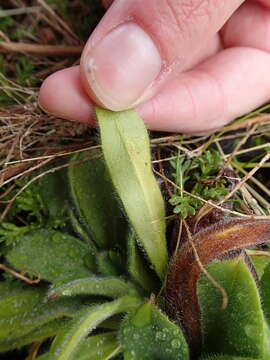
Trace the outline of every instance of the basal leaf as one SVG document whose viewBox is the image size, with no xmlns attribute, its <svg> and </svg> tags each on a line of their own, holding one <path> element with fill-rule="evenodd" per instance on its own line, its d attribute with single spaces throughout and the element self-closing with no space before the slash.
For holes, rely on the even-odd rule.
<svg viewBox="0 0 270 360">
<path fill-rule="evenodd" d="M 74 356 L 75 360 L 108 360 L 112 358 L 120 352 L 120 345 L 119 347 L 117 336 L 115 332 L 111 332 L 93 336 L 83 340 Z"/>
<path fill-rule="evenodd" d="M 106 251 L 98 252 L 96 256 L 97 270 L 98 274 L 102 275 L 103 276 L 115 276 L 123 274 L 124 271 L 122 262 L 123 262 L 121 257 L 122 257 L 119 251 L 108 250 L 110 251 Z"/>
<path fill-rule="evenodd" d="M 78 218 L 78 214 L 76 217 L 75 212 L 77 211 L 73 208 L 70 208 L 68 212 L 70 223 L 73 229 L 77 236 L 88 244 L 89 244 L 92 253 L 95 253 L 97 249 L 96 246 L 96 245 L 85 228 L 80 222 Z"/>
<path fill-rule="evenodd" d="M 95 267 L 95 262 L 94 255 L 92 255 L 88 246 L 72 236 L 51 230 L 41 230 L 34 232 L 19 239 L 7 256 L 7 259 L 12 266 L 21 271 L 31 271 L 35 274 L 39 274 L 40 278 L 55 283 L 64 282 L 78 278 L 87 277 Z M 91 268 L 91 258 L 92 260 L 93 268 Z"/>
<path fill-rule="evenodd" d="M 110 277 L 104 278 L 96 276 L 92 276 L 87 278 L 75 280 L 60 287 L 52 290 L 49 294 L 49 297 L 65 296 L 82 295 L 98 295 L 115 298 L 127 295 L 139 295 L 133 284 L 127 282 L 117 277 Z"/>
<path fill-rule="evenodd" d="M 75 207 L 75 214 L 77 213 L 78 219 L 81 224 L 88 233 L 91 239 L 96 243 L 97 247 L 102 249 L 111 248 L 118 244 L 123 244 L 124 235 L 125 235 L 126 222 L 120 210 L 108 172 L 105 165 L 104 160 L 100 157 L 101 153 L 96 151 L 81 152 L 72 157 L 71 161 L 83 161 L 80 164 L 70 166 L 68 170 L 68 178 L 70 191 L 72 200 Z M 84 161 L 82 160 L 93 157 L 91 160 Z"/>
<path fill-rule="evenodd" d="M 23 288 L 18 287 L 16 290 L 14 289 L 8 293 L 7 292 L 0 296 L 0 321 L 6 318 L 10 318 L 22 314 L 26 312 L 31 312 L 32 308 L 41 302 L 43 298 L 45 293 L 45 289 L 33 288 L 27 287 Z"/>
<path fill-rule="evenodd" d="M 204 358 L 201 360 L 258 360 L 258 359 L 247 357 L 243 357 L 227 356 L 212 356 Z"/>
<path fill-rule="evenodd" d="M 115 332 L 111 332 L 102 334 L 99 335 L 95 335 L 83 340 L 76 351 L 74 355 L 74 359 L 79 360 L 108 360 L 112 358 L 120 352 L 119 343 L 118 345 L 117 338 Z M 43 355 L 38 357 L 37 360 L 52 360 L 50 353 L 46 353 Z"/>
<path fill-rule="evenodd" d="M 67 194 L 66 172 L 64 168 L 63 170 L 56 171 L 52 173 L 47 174 L 39 179 L 39 184 L 40 194 L 44 203 L 45 203 L 51 217 L 58 218 L 64 215 L 68 207 Z M 59 162 L 59 166 L 63 162 L 63 161 Z"/>
<path fill-rule="evenodd" d="M 117 192 L 124 206 L 127 216 L 133 227 L 150 260 L 154 269 L 162 280 L 164 276 L 167 264 L 167 252 L 165 236 L 165 215 L 163 199 L 159 188 L 153 174 L 151 166 L 150 147 L 147 131 L 143 122 L 134 110 L 125 111 L 117 113 L 97 108 L 96 112 L 99 124 L 104 157 L 114 185 Z"/>
<path fill-rule="evenodd" d="M 79 310 L 84 306 L 82 300 L 78 299 L 70 298 L 62 298 L 43 303 L 45 302 L 41 302 L 27 311 L 21 313 L 17 315 L 4 318 L 0 319 L 0 338 L 9 340 L 24 336 L 33 330 L 55 319 L 65 317 L 73 317 L 75 313 Z"/>
<path fill-rule="evenodd" d="M 148 295 L 151 293 L 157 293 L 158 289 L 160 285 L 159 279 L 155 275 L 155 273 L 151 273 L 151 271 L 145 262 L 145 261 L 139 251 L 138 246 L 136 241 L 136 237 L 135 232 L 131 231 L 128 238 L 128 271 L 132 279 L 133 280 L 140 285 L 143 289 L 147 291 Z"/>
<path fill-rule="evenodd" d="M 212 283 L 204 277 L 200 280 L 198 288 L 202 315 L 202 323 L 204 344 L 203 349 L 205 353 L 214 354 L 227 354 L 233 356 L 242 356 L 259 358 L 270 357 L 270 345 L 269 329 L 262 310 L 259 293 L 254 279 L 243 258 L 241 257 L 230 261 L 214 263 L 209 266 L 208 270 L 213 277 L 226 291 L 228 298 L 228 307 L 224 310 L 221 309 L 222 300 L 220 291 L 214 287 Z"/>
<path fill-rule="evenodd" d="M 260 280 L 263 275 L 265 270 L 270 263 L 270 257 L 268 256 L 250 256 L 250 258 L 256 270 L 257 275 Z"/>
<path fill-rule="evenodd" d="M 53 343 L 50 352 L 50 359 L 65 360 L 77 359 L 76 357 L 76 353 L 82 341 L 87 335 L 92 330 L 98 325 L 106 319 L 116 314 L 131 310 L 140 304 L 141 300 L 136 297 L 126 296 L 112 302 L 108 302 L 101 305 L 93 306 L 82 311 L 76 316 L 75 316 L 70 325 L 59 334 L 58 334 Z"/>
<path fill-rule="evenodd" d="M 148 360 L 189 360 L 189 355 L 188 346 L 183 335 L 181 330 L 177 325 L 173 323 L 152 304 L 150 303 L 146 303 L 130 314 L 127 315 L 121 327 L 120 340 L 124 353 L 124 360 L 135 360 L 139 359 Z"/>
<path fill-rule="evenodd" d="M 261 276 L 260 287 L 261 294 L 262 304 L 264 311 L 268 324 L 269 326 L 270 324 L 270 264 L 265 268 L 262 278 Z"/>
<path fill-rule="evenodd" d="M 0 352 L 5 352 L 14 349 L 36 342 L 42 341 L 57 334 L 58 331 L 67 326 L 69 319 L 65 318 L 61 318 L 49 322 L 42 326 L 37 328 L 23 336 L 14 339 L 10 339 L 0 340 Z"/>
</svg>

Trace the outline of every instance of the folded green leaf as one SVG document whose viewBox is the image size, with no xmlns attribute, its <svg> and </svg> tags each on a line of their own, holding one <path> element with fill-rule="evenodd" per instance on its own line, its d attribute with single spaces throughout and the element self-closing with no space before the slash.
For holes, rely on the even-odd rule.
<svg viewBox="0 0 270 360">
<path fill-rule="evenodd" d="M 67 187 L 66 178 L 66 170 L 62 169 L 52 173 L 47 174 L 39 179 L 39 184 L 40 194 L 43 201 L 45 203 L 51 217 L 58 218 L 63 217 L 68 207 Z M 62 165 L 63 159 L 56 164 L 54 162 L 54 166 Z M 49 169 L 52 165 L 48 167 Z"/>
<path fill-rule="evenodd" d="M 123 204 L 127 215 L 137 235 L 138 239 L 143 246 L 155 270 L 161 279 L 164 277 L 167 264 L 167 252 L 165 234 L 165 215 L 163 199 L 159 188 L 152 172 L 151 163 L 149 138 L 144 124 L 138 115 L 134 110 L 125 111 L 117 113 L 97 108 L 96 112 L 99 124 L 104 157 L 112 179 L 112 181 Z"/>
<path fill-rule="evenodd" d="M 51 291 L 48 296 L 51 297 L 64 296 L 83 295 L 98 295 L 110 297 L 115 298 L 127 295 L 139 295 L 133 284 L 129 283 L 126 281 L 116 277 L 108 277 L 104 278 L 96 276 L 92 276 L 87 278 L 75 280 Z"/>
<path fill-rule="evenodd" d="M 258 289 L 255 281 L 243 258 L 241 257 L 230 261 L 214 263 L 209 266 L 208 270 L 215 280 L 226 290 L 228 298 L 228 307 L 224 310 L 221 309 L 222 300 L 220 292 L 209 280 L 203 277 L 200 281 L 198 288 L 202 317 L 204 345 L 204 352 L 211 354 L 221 353 L 236 356 L 262 358 L 270 358 L 270 335 L 268 326 L 263 313 Z"/>
<path fill-rule="evenodd" d="M 152 304 L 147 302 L 132 313 L 127 315 L 121 327 L 120 342 L 123 348 L 125 360 L 137 359 L 150 360 L 189 360 L 189 355 L 188 346 L 183 335 L 181 330 L 177 325 L 173 323 Z"/>
<path fill-rule="evenodd" d="M 96 256 L 97 270 L 98 274 L 102 275 L 103 276 L 117 276 L 122 275 L 124 271 L 120 252 L 111 250 L 107 251 L 98 252 Z"/>
<path fill-rule="evenodd" d="M 111 332 L 93 336 L 83 340 L 74 356 L 75 360 L 107 360 L 112 358 L 120 352 L 120 345 L 119 347 L 117 336 L 115 332 Z"/>
<path fill-rule="evenodd" d="M 18 315 L 23 314 L 28 311 L 31 312 L 33 307 L 40 303 L 43 299 L 45 294 L 45 290 L 38 288 L 32 288 L 28 287 L 16 287 L 15 289 L 11 289 L 9 293 L 5 292 L 0 298 L 0 321 L 6 318 L 10 318 Z"/>
<path fill-rule="evenodd" d="M 229 356 L 224 355 L 226 356 L 212 356 L 201 359 L 204 360 L 258 360 L 258 359 L 247 357 L 249 358 L 245 357 L 241 357 Z M 262 360 L 264 359 L 259 359 Z"/>
<path fill-rule="evenodd" d="M 76 353 L 82 341 L 87 335 L 87 334 L 103 321 L 108 318 L 116 314 L 132 310 L 140 304 L 141 300 L 136 297 L 126 296 L 112 302 L 108 302 L 101 305 L 93 306 L 82 311 L 76 316 L 74 318 L 68 327 L 58 334 L 53 343 L 50 352 L 49 359 L 66 360 L 76 359 Z"/>
<path fill-rule="evenodd" d="M 112 358 L 120 352 L 119 344 L 117 342 L 117 338 L 115 332 L 109 332 L 111 333 L 106 333 L 89 337 L 81 342 L 76 351 L 74 355 L 74 359 L 79 360 L 108 360 Z M 52 360 L 50 353 L 46 353 L 36 359 L 38 360 Z"/>
<path fill-rule="evenodd" d="M 12 266 L 21 271 L 28 271 L 39 275 L 41 279 L 47 280 L 54 283 L 65 282 L 78 278 L 87 277 L 95 267 L 95 259 L 88 246 L 72 236 L 51 230 L 41 230 L 34 232 L 19 239 L 7 256 L 7 259 Z M 92 262 L 93 268 L 91 266 Z"/>
<path fill-rule="evenodd" d="M 33 307 L 29 310 L 21 313 L 15 316 L 11 316 L 6 318 L 0 319 L 0 338 L 9 340 L 24 336 L 33 330 L 55 319 L 65 317 L 73 317 L 75 313 L 85 307 L 81 299 L 67 298 L 61 298 L 45 303 L 42 302 Z"/>
<path fill-rule="evenodd" d="M 74 208 L 70 208 L 68 211 L 69 220 L 74 232 L 75 232 L 78 237 L 84 241 L 90 246 L 92 254 L 93 253 L 95 253 L 97 249 L 96 245 L 85 228 L 81 223 L 78 218 L 78 215 L 75 215 L 76 211 L 76 209 Z"/>
<path fill-rule="evenodd" d="M 260 286 L 261 298 L 262 304 L 267 321 L 269 326 L 270 326 L 270 264 L 265 268 L 262 278 L 261 276 Z"/>
<path fill-rule="evenodd" d="M 262 277 L 267 267 L 270 263 L 270 257 L 268 256 L 251 256 L 250 258 L 256 270 L 256 273 L 259 279 Z"/>
<path fill-rule="evenodd" d="M 19 337 L 15 339 L 10 339 L 0 340 L 0 352 L 5 352 L 14 349 L 36 342 L 42 341 L 57 334 L 58 331 L 67 326 L 69 319 L 65 318 L 60 318 L 62 319 L 57 319 L 49 322 L 42 326 L 37 328 L 23 336 Z"/>
<path fill-rule="evenodd" d="M 131 231 L 128 238 L 128 271 L 132 279 L 138 284 L 145 290 L 146 290 L 148 295 L 152 293 L 158 293 L 158 286 L 160 286 L 160 282 L 155 273 L 150 270 L 142 256 L 139 251 L 138 246 L 136 242 L 136 236 L 134 232 L 135 231 Z"/>
<path fill-rule="evenodd" d="M 100 158 L 101 152 L 94 151 L 90 151 L 79 153 L 72 157 L 71 161 L 82 161 L 82 163 L 68 167 L 68 178 L 71 197 L 80 223 L 88 233 L 91 239 L 96 243 L 97 247 L 102 249 L 111 248 L 118 244 L 122 245 L 125 233 L 126 222 L 119 208 L 118 204 L 111 181 L 104 163 L 104 160 Z M 93 158 L 87 161 L 87 158 Z"/>
</svg>

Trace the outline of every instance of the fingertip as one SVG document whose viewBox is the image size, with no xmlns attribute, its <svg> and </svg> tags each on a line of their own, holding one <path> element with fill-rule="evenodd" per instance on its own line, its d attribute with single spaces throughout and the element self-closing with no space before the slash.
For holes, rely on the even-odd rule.
<svg viewBox="0 0 270 360">
<path fill-rule="evenodd" d="M 46 78 L 41 87 L 38 99 L 38 101 L 42 109 L 47 112 L 56 116 L 70 120 L 93 124 L 94 122 L 94 111 L 92 102 L 84 90 L 81 84 L 79 66 L 68 68 L 55 73 Z"/>
</svg>

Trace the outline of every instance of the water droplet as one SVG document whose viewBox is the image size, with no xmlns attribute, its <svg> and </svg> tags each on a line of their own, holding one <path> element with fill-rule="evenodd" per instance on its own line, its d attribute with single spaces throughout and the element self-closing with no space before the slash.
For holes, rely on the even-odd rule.
<svg viewBox="0 0 270 360">
<path fill-rule="evenodd" d="M 256 326 L 252 325 L 246 325 L 244 328 L 244 330 L 247 336 L 251 338 L 252 338 L 255 336 L 253 335 L 258 333 L 258 330 Z"/>
<path fill-rule="evenodd" d="M 180 348 L 181 344 L 180 340 L 178 339 L 173 339 L 171 343 L 172 348 L 176 349 Z"/>
<path fill-rule="evenodd" d="M 166 333 L 162 332 L 164 331 L 160 331 L 156 333 L 156 340 L 166 340 L 166 335 L 167 337 Z"/>
</svg>

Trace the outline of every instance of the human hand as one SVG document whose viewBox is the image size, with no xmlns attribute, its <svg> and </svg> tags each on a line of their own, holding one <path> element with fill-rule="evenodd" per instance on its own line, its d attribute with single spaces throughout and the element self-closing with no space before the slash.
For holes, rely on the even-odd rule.
<svg viewBox="0 0 270 360">
<path fill-rule="evenodd" d="M 94 102 L 113 111 L 136 107 L 149 128 L 156 130 L 193 133 L 206 132 L 219 128 L 235 118 L 259 106 L 270 99 L 270 0 L 182 0 L 115 0 L 89 39 L 82 54 L 80 67 L 73 67 L 59 71 L 47 78 L 41 87 L 39 99 L 41 106 L 49 112 L 68 119 L 94 124 L 93 106 Z"/>
</svg>

